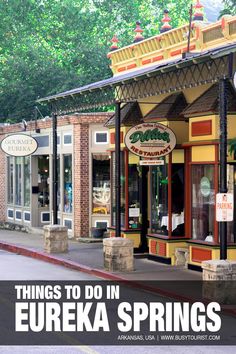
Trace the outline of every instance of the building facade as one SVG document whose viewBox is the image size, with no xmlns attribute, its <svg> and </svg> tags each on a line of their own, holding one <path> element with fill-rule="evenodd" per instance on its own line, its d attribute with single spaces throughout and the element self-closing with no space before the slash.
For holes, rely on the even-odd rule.
<svg viewBox="0 0 236 354">
<path fill-rule="evenodd" d="M 108 152 L 109 140 L 108 130 L 103 126 L 110 114 L 106 113 L 95 113 L 93 114 L 76 114 L 72 116 L 66 116 L 58 117 L 57 136 L 57 173 L 58 191 L 57 195 L 58 215 L 58 223 L 67 226 L 69 237 L 87 237 L 91 235 L 91 227 L 106 227 L 110 225 L 110 161 Z M 26 130 L 22 132 L 22 124 L 17 124 L 1 127 L 1 140 L 12 134 L 26 134 L 35 138 L 38 144 L 37 150 L 30 156 L 23 157 L 7 156 L 1 149 L 0 153 L 1 169 L 0 175 L 1 185 L 1 203 L 0 218 L 1 222 L 6 222 L 31 228 L 41 228 L 52 221 L 52 136 L 51 119 L 49 118 L 27 123 Z"/>
<path fill-rule="evenodd" d="M 142 35 L 142 30 L 138 21 L 133 43 L 122 48 L 118 48 L 116 35 L 112 40 L 113 44 L 109 54 L 113 74 L 111 78 L 55 95 L 43 98 L 41 102 L 51 104 L 55 112 L 71 110 L 71 95 L 75 101 L 74 110 L 80 105 L 81 109 L 87 109 L 95 106 L 114 103 L 116 107 L 116 114 L 109 119 L 106 125 L 110 131 L 111 177 L 111 216 L 110 235 L 131 238 L 134 242 L 135 250 L 148 252 L 149 258 L 174 265 L 178 263 L 178 252 L 183 253 L 188 267 L 193 269 L 201 267 L 201 261 L 220 258 L 223 243 L 228 242 L 226 258 L 236 260 L 236 245 L 235 220 L 222 224 L 227 226 L 226 235 L 218 230 L 223 225 L 216 220 L 216 197 L 219 191 L 232 194 L 235 205 L 235 153 L 227 153 L 236 137 L 235 123 L 236 105 L 235 87 L 236 57 L 236 16 L 226 16 L 211 25 L 203 20 L 202 5 L 197 1 L 194 7 L 193 22 L 172 30 L 170 23 L 170 19 L 166 10 L 160 34 L 146 39 Z M 167 126 L 175 135 L 176 143 L 175 148 L 158 159 L 149 154 L 149 160 L 135 146 L 131 152 L 124 143 L 129 129 L 136 125 L 138 130 L 149 124 L 160 124 L 153 134 L 151 127 L 148 134 L 152 134 L 151 143 L 164 144 L 160 134 Z M 224 169 L 224 187 L 221 181 Z M 143 144 L 148 145 L 146 135 Z M 113 99 L 108 95 L 113 90 Z M 228 136 L 225 131 L 226 124 Z M 223 130 L 225 142 L 222 137 Z"/>
<path fill-rule="evenodd" d="M 227 56 L 221 58 L 222 65 L 227 65 L 226 72 L 236 70 L 234 47 L 236 40 L 236 17 L 225 16 L 219 21 L 210 25 L 201 21 L 194 21 L 188 49 L 183 34 L 187 26 L 174 29 L 169 28 L 160 35 L 147 39 L 142 38 L 134 44 L 120 49 L 116 46 L 108 55 L 111 60 L 111 67 L 117 82 L 119 77 L 136 77 L 133 87 L 136 91 L 123 90 L 123 101 L 128 94 L 135 97 L 134 102 L 122 106 L 120 115 L 121 123 L 121 237 L 133 239 L 136 250 L 148 249 L 149 258 L 173 265 L 178 264 L 178 252 L 186 255 L 186 265 L 193 269 L 201 267 L 201 261 L 220 258 L 219 224 L 216 220 L 216 195 L 219 191 L 220 179 L 220 156 L 219 152 L 220 140 L 220 96 L 217 63 L 213 61 L 205 67 L 199 62 L 197 57 L 218 49 L 228 49 Z M 175 134 L 177 143 L 173 151 L 160 158 L 157 166 L 152 159 L 130 152 L 125 144 L 125 137 L 130 128 L 136 124 L 141 132 L 142 123 L 159 123 L 171 129 Z M 232 80 L 228 80 L 224 91 L 227 102 L 228 148 L 236 136 L 235 116 L 236 112 L 236 94 Z M 227 191 L 232 194 L 236 205 L 235 153 L 227 153 Z M 236 245 L 235 212 L 234 220 L 227 223 L 227 258 L 236 260 Z M 110 128 L 110 149 L 115 152 L 115 126 L 113 116 L 106 125 Z M 186 68 L 180 71 L 187 57 L 196 57 L 190 70 Z M 161 67 L 159 76 L 155 77 L 152 73 L 154 61 Z M 112 215 L 110 233 L 115 236 L 115 219 Z M 112 161 L 111 179 L 114 185 L 115 166 Z M 142 71 L 148 74 L 143 81 L 138 78 L 142 76 Z M 116 200 L 112 199 L 111 210 L 114 210 Z M 144 93 L 156 90 L 157 94 Z M 171 72 L 171 65 L 176 68 Z"/>
</svg>

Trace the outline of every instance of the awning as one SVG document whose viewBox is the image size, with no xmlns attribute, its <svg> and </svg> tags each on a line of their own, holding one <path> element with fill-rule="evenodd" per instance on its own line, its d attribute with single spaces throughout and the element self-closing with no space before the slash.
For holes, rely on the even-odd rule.
<svg viewBox="0 0 236 354">
<path fill-rule="evenodd" d="M 189 53 L 187 58 L 171 59 L 161 63 L 161 64 L 139 69 L 128 73 L 114 76 L 110 78 L 47 97 L 40 99 L 36 102 L 50 104 L 54 112 L 61 113 L 66 113 L 78 111 L 114 103 L 117 101 L 122 102 L 130 102 L 142 98 L 157 94 L 178 91 L 184 88 L 195 86 L 210 82 L 216 82 L 222 77 L 229 77 L 229 67 L 227 59 L 230 53 L 236 53 L 236 43 L 199 53 Z M 191 80 L 184 82 L 183 78 L 186 78 L 188 71 L 193 74 Z M 169 85 L 168 80 L 172 82 L 172 86 Z M 178 79 L 173 80 L 175 74 Z M 197 70 L 194 75 L 193 70 Z M 207 75 L 204 71 L 208 70 Z"/>
</svg>

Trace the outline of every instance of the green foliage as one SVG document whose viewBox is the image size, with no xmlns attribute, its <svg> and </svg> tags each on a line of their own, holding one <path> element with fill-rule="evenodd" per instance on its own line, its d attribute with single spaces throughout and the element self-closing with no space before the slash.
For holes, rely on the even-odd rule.
<svg viewBox="0 0 236 354">
<path fill-rule="evenodd" d="M 223 0 L 224 5 L 224 9 L 221 11 L 220 16 L 227 14 L 235 15 L 236 13 L 236 0 Z"/>
<path fill-rule="evenodd" d="M 23 118 L 27 120 L 33 118 L 36 99 L 112 76 L 107 57 L 107 53 L 111 44 L 110 40 L 115 33 L 119 36 L 119 47 L 132 43 L 134 36 L 135 21 L 140 20 L 146 38 L 159 33 L 164 8 L 169 8 L 172 26 L 176 27 L 188 21 L 188 9 L 191 0 L 168 0 L 164 2 L 159 0 L 53 0 L 1 0 L 0 5 L 0 103 L 1 110 L 0 115 L 0 121 L 12 120 L 19 121 Z M 49 114 L 48 107 L 39 107 L 43 114 Z"/>
<path fill-rule="evenodd" d="M 228 145 L 228 151 L 231 156 L 234 157 L 236 153 L 236 138 L 232 138 L 234 139 L 230 139 L 228 142 L 229 147 Z"/>
</svg>

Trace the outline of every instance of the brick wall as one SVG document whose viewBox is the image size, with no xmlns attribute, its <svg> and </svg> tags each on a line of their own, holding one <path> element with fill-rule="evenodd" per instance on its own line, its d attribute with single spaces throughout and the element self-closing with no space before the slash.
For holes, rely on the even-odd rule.
<svg viewBox="0 0 236 354">
<path fill-rule="evenodd" d="M 74 192 L 73 198 L 74 212 L 74 235 L 76 238 L 81 237 L 88 237 L 90 233 L 89 226 L 89 191 L 90 187 L 89 182 L 89 124 L 103 124 L 110 118 L 111 113 L 88 113 L 84 114 L 76 114 L 69 116 L 62 116 L 58 117 L 58 127 L 69 125 L 73 125 L 74 136 L 73 140 L 74 158 L 73 162 L 74 176 L 73 186 Z M 6 178 L 7 172 L 5 168 L 6 166 L 6 156 L 0 148 L 0 159 L 1 167 L 0 174 L 0 221 L 5 221 L 6 217 L 6 205 L 7 207 L 6 194 L 7 182 Z M 8 126 L 0 127 L 0 139 L 4 138 L 8 133 L 22 132 L 22 127 L 20 123 Z M 37 128 L 44 129 L 51 128 L 51 119 L 37 120 Z M 35 121 L 29 121 L 27 127 L 27 131 L 34 133 L 36 126 Z"/>
</svg>

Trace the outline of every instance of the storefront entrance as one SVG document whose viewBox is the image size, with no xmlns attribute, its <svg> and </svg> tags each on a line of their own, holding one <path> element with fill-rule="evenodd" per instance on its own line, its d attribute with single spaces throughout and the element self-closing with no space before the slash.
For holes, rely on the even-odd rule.
<svg viewBox="0 0 236 354">
<path fill-rule="evenodd" d="M 42 155 L 38 156 L 33 156 L 32 159 L 32 204 L 34 207 L 32 210 L 32 226 L 35 227 L 42 227 L 42 226 L 50 223 L 50 211 L 49 207 L 50 205 L 49 182 L 49 155 Z"/>
</svg>

